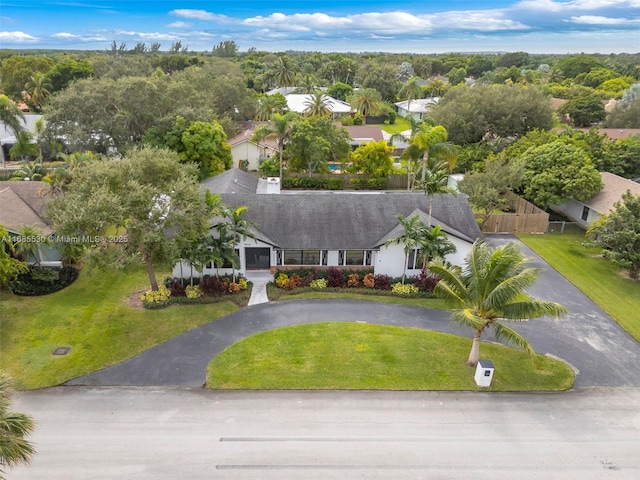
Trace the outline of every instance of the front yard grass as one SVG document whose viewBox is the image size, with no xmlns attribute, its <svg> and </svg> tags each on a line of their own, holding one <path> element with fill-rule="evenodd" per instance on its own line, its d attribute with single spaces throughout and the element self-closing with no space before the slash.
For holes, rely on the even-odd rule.
<svg viewBox="0 0 640 480">
<path fill-rule="evenodd" d="M 82 271 L 78 280 L 64 290 L 42 297 L 21 297 L 2 292 L 0 304 L 0 363 L 2 370 L 13 378 L 15 388 L 30 389 L 52 386 L 120 362 L 186 331 L 235 311 L 239 308 L 229 301 L 213 304 L 176 306 L 155 310 L 146 310 L 129 305 L 132 294 L 149 288 L 145 270 L 141 268 L 125 273 L 119 270 L 103 272 L 97 270 Z M 66 356 L 52 356 L 52 350 L 58 346 L 67 346 L 72 348 Z"/>
<path fill-rule="evenodd" d="M 393 134 L 402 132 L 411 129 L 411 124 L 406 120 L 403 117 L 397 116 L 393 124 L 383 124 L 377 125 L 383 130 L 388 133 Z"/>
<path fill-rule="evenodd" d="M 475 368 L 465 365 L 471 345 L 471 340 L 448 334 L 411 328 L 355 323 L 318 323 L 281 328 L 253 335 L 230 346 L 210 362 L 207 372 L 207 387 L 214 389 L 338 389 L 395 390 L 534 391 L 562 391 L 573 387 L 574 374 L 570 367 L 561 361 L 538 355 L 534 364 L 525 352 L 490 343 L 483 342 L 481 349 L 484 357 L 491 359 L 496 368 L 491 388 L 479 388 L 474 381 Z"/>
<path fill-rule="evenodd" d="M 582 245 L 585 240 L 584 234 L 542 235 L 524 235 L 519 235 L 520 239 L 592 300 L 609 315 L 624 329 L 639 342 L 640 338 L 640 282 L 629 279 L 625 272 L 611 262 L 603 258 L 598 248 L 588 248 Z"/>
</svg>

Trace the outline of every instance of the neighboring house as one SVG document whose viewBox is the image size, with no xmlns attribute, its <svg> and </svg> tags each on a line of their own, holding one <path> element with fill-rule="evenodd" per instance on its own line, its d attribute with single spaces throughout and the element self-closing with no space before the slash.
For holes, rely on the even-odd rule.
<svg viewBox="0 0 640 480">
<path fill-rule="evenodd" d="M 9 160 L 9 149 L 18 141 L 14 135 L 14 132 L 5 126 L 4 122 L 0 122 L 0 144 L 5 154 L 5 158 Z M 35 142 L 36 123 L 43 115 L 29 114 L 24 115 L 25 122 L 20 124 L 24 127 L 24 129 L 34 135 L 34 144 Z"/>
<path fill-rule="evenodd" d="M 246 170 L 257 170 L 260 164 L 265 160 L 278 151 L 276 141 L 272 139 L 264 139 L 259 142 L 253 141 L 252 138 L 254 132 L 255 126 L 242 132 L 238 135 L 226 141 L 231 146 L 231 152 L 234 164 L 237 168 L 241 162 L 247 161 Z"/>
<path fill-rule="evenodd" d="M 421 120 L 426 117 L 427 117 L 431 107 L 439 102 L 439 97 L 430 97 L 428 98 L 411 100 L 410 105 L 408 101 L 396 102 L 395 104 L 398 109 L 398 115 L 402 117 L 412 116 L 416 120 Z"/>
<path fill-rule="evenodd" d="M 287 106 L 289 110 L 300 114 L 303 114 L 308 107 L 311 100 L 312 102 L 312 94 L 287 94 L 285 97 L 287 101 Z M 331 118 L 338 118 L 351 113 L 352 109 L 350 104 L 341 100 L 332 97 L 325 94 L 327 107 L 331 113 Z"/>
<path fill-rule="evenodd" d="M 615 128 L 603 128 L 597 127 L 596 129 L 599 134 L 605 134 L 611 140 L 618 140 L 627 138 L 634 135 L 640 135 L 640 129 L 636 128 L 627 128 L 623 129 Z M 587 133 L 591 130 L 588 128 L 580 128 L 581 131 Z"/>
<path fill-rule="evenodd" d="M 376 274 L 384 274 L 396 277 L 402 276 L 405 256 L 402 244 L 385 246 L 386 240 L 403 235 L 403 230 L 398 221 L 397 216 L 411 217 L 418 214 L 424 223 L 428 223 L 429 198 L 421 193 L 392 192 L 369 194 L 335 192 L 295 193 L 264 195 L 255 193 L 260 188 L 257 179 L 248 173 L 230 170 L 208 180 L 202 186 L 214 193 L 220 193 L 223 202 L 231 208 L 246 206 L 245 219 L 253 223 L 257 240 L 247 239 L 236 246 L 240 259 L 240 273 L 253 269 L 272 270 L 279 268 L 306 266 L 325 268 L 331 266 L 354 269 L 372 268 Z M 461 265 L 472 243 L 482 235 L 465 195 L 435 195 L 433 202 L 432 224 L 441 226 L 458 250 L 446 259 L 453 263 Z M 409 259 L 408 275 L 418 274 L 421 267 L 414 251 Z M 186 264 L 177 264 L 172 272 L 177 276 L 190 270 Z M 217 273 L 213 265 L 208 265 L 203 271 L 204 275 Z M 231 269 L 220 269 L 220 273 L 230 273 Z M 244 189 L 234 188 L 242 184 Z M 252 185 L 257 189 L 252 192 Z"/>
<path fill-rule="evenodd" d="M 341 126 L 349 132 L 350 138 L 349 142 L 353 149 L 354 149 L 361 145 L 372 141 L 376 142 L 381 140 L 385 140 L 382 129 L 377 126 Z"/>
<path fill-rule="evenodd" d="M 46 203 L 42 193 L 49 186 L 45 182 L 33 181 L 0 181 L 0 225 L 4 226 L 10 234 L 18 235 L 23 226 L 37 226 L 43 237 L 47 237 L 53 233 L 52 225 L 45 217 Z M 38 258 L 29 258 L 26 262 L 31 264 L 38 263 L 43 266 L 50 266 L 57 267 L 62 266 L 62 256 L 56 247 L 55 243 L 46 244 L 42 242 L 36 241 L 38 245 Z M 32 241 L 39 239 L 28 239 Z"/>
<path fill-rule="evenodd" d="M 608 172 L 601 172 L 601 176 L 604 187 L 587 202 L 580 202 L 576 200 L 571 200 L 559 205 L 550 205 L 551 209 L 565 216 L 585 228 L 589 227 L 595 220 L 615 209 L 615 203 L 622 200 L 622 195 L 629 190 L 635 195 L 640 195 L 640 184 Z"/>
</svg>

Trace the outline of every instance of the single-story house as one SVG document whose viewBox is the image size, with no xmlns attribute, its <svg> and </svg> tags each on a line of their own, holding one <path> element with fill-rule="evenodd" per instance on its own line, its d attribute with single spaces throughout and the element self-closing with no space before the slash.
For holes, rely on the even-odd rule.
<svg viewBox="0 0 640 480">
<path fill-rule="evenodd" d="M 273 139 L 264 139 L 258 142 L 251 140 L 256 126 L 254 126 L 227 140 L 227 143 L 230 144 L 232 157 L 234 161 L 234 166 L 238 167 L 243 161 L 247 161 L 246 170 L 257 170 L 260 164 L 278 151 L 277 142 Z"/>
<path fill-rule="evenodd" d="M 615 209 L 615 203 L 621 201 L 623 194 L 629 190 L 633 195 L 640 195 L 640 184 L 633 181 L 608 172 L 601 172 L 601 176 L 604 187 L 589 200 L 585 202 L 581 202 L 573 199 L 559 205 L 550 205 L 551 209 L 565 216 L 585 228 L 589 227 L 595 220 Z"/>
<path fill-rule="evenodd" d="M 372 126 L 359 125 L 355 126 L 341 126 L 349 132 L 350 138 L 349 142 L 353 149 L 354 149 L 363 144 L 373 141 L 375 142 L 385 140 L 382 129 L 378 126 Z"/>
<path fill-rule="evenodd" d="M 37 181 L 0 181 L 0 225 L 4 226 L 11 235 L 19 235 L 21 228 L 25 226 L 36 226 L 43 237 L 47 237 L 53 233 L 52 225 L 45 216 L 46 202 L 43 193 L 48 187 L 48 183 Z M 36 241 L 38 248 L 38 258 L 28 258 L 26 263 L 44 266 L 58 267 L 62 266 L 62 256 L 55 244 Z"/>
<path fill-rule="evenodd" d="M 287 94 L 285 97 L 287 101 L 287 108 L 291 111 L 302 114 L 306 111 L 312 99 L 312 94 Z M 352 109 L 350 104 L 341 100 L 332 97 L 328 95 L 325 95 L 325 103 L 330 112 L 332 118 L 338 118 L 351 113 Z"/>
<path fill-rule="evenodd" d="M 406 117 L 410 115 L 416 120 L 421 120 L 428 115 L 431 107 L 439 102 L 439 97 L 430 97 L 428 98 L 411 100 L 411 102 L 407 101 L 396 102 L 395 104 L 398 110 L 398 115 L 402 117 Z"/>
<path fill-rule="evenodd" d="M 4 122 L 0 122 L 0 144 L 5 156 L 6 161 L 9 159 L 9 150 L 17 141 L 14 132 L 5 125 Z M 26 114 L 24 117 L 24 123 L 20 122 L 25 131 L 29 132 L 34 135 L 36 131 L 36 122 L 43 117 L 42 115 L 34 114 Z"/>
<path fill-rule="evenodd" d="M 209 191 L 221 194 L 222 201 L 231 208 L 247 206 L 244 218 L 254 224 L 256 240 L 248 239 L 242 241 L 236 246 L 240 259 L 240 272 L 245 274 L 249 270 L 272 270 L 289 267 L 336 267 L 354 269 L 372 268 L 375 273 L 397 277 L 403 274 L 405 257 L 402 244 L 384 245 L 389 239 L 404 235 L 397 216 L 411 217 L 417 215 L 428 224 L 429 198 L 422 193 L 392 192 L 369 194 L 334 192 L 271 194 L 257 194 L 259 181 L 246 178 L 246 172 L 227 171 L 208 181 L 202 188 L 220 187 L 222 191 Z M 432 224 L 441 226 L 458 251 L 446 259 L 455 264 L 462 264 L 472 244 L 482 235 L 465 195 L 435 195 L 433 201 Z M 421 268 L 415 250 L 409 257 L 407 275 L 417 275 Z M 173 274 L 177 276 L 191 270 L 185 263 L 174 266 Z M 213 275 L 217 271 L 210 263 L 203 271 L 203 275 Z M 243 192 L 233 187 L 241 184 L 247 187 Z M 220 273 L 231 273 L 230 269 L 220 269 Z M 256 190 L 250 193 L 254 182 Z"/>
</svg>

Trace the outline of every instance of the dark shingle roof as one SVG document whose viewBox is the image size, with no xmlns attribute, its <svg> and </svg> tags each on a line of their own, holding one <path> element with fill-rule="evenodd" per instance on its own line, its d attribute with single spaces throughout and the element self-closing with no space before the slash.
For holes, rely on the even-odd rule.
<svg viewBox="0 0 640 480">
<path fill-rule="evenodd" d="M 374 249 L 380 246 L 389 233 L 398 225 L 397 215 L 411 216 L 419 211 L 426 222 L 429 206 L 428 197 L 419 193 L 356 194 L 336 193 L 304 193 L 287 195 L 221 194 L 223 202 L 234 209 L 245 204 L 248 208 L 245 218 L 255 224 L 261 233 L 260 238 L 278 247 L 286 249 Z M 478 238 L 481 234 L 466 197 L 462 195 L 435 195 L 433 203 L 433 225 L 439 224 L 449 234 L 471 242 Z"/>
<path fill-rule="evenodd" d="M 43 234 L 47 235 L 51 233 L 50 223 L 46 219 L 45 213 L 46 209 L 45 200 L 42 195 L 43 190 L 48 186 L 45 182 L 37 181 L 2 181 L 0 184 L 0 224 L 5 226 L 10 230 L 15 232 L 21 227 L 27 225 L 34 225 L 40 228 Z"/>
</svg>

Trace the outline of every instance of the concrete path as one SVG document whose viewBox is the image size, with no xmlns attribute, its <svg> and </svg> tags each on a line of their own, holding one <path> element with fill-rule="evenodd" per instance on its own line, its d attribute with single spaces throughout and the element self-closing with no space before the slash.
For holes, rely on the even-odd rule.
<svg viewBox="0 0 640 480">
<path fill-rule="evenodd" d="M 207 363 L 226 347 L 247 336 L 260 332 L 290 325 L 330 321 L 360 322 L 413 327 L 451 333 L 470 338 L 471 332 L 451 323 L 447 312 L 400 305 L 348 300 L 301 300 L 266 303 L 251 306 L 174 338 L 118 365 L 69 381 L 67 385 L 127 385 L 150 386 L 201 386 L 205 383 Z M 515 325 L 515 329 L 524 335 L 538 353 L 549 354 L 562 358 L 579 370 L 575 386 L 640 386 L 640 345 L 625 332 L 599 308 L 557 272 L 549 267 L 529 249 L 522 245 L 526 255 L 534 259 L 534 264 L 543 267 L 544 271 L 531 293 L 536 297 L 561 303 L 569 308 L 570 314 L 563 319 L 543 318 Z M 491 239 L 496 244 L 513 239 L 505 236 Z"/>
<path fill-rule="evenodd" d="M 266 287 L 267 283 L 273 280 L 273 274 L 269 271 L 259 270 L 261 271 L 248 271 L 245 278 L 253 283 L 251 296 L 248 305 L 250 306 L 268 302 L 267 290 Z"/>
</svg>

